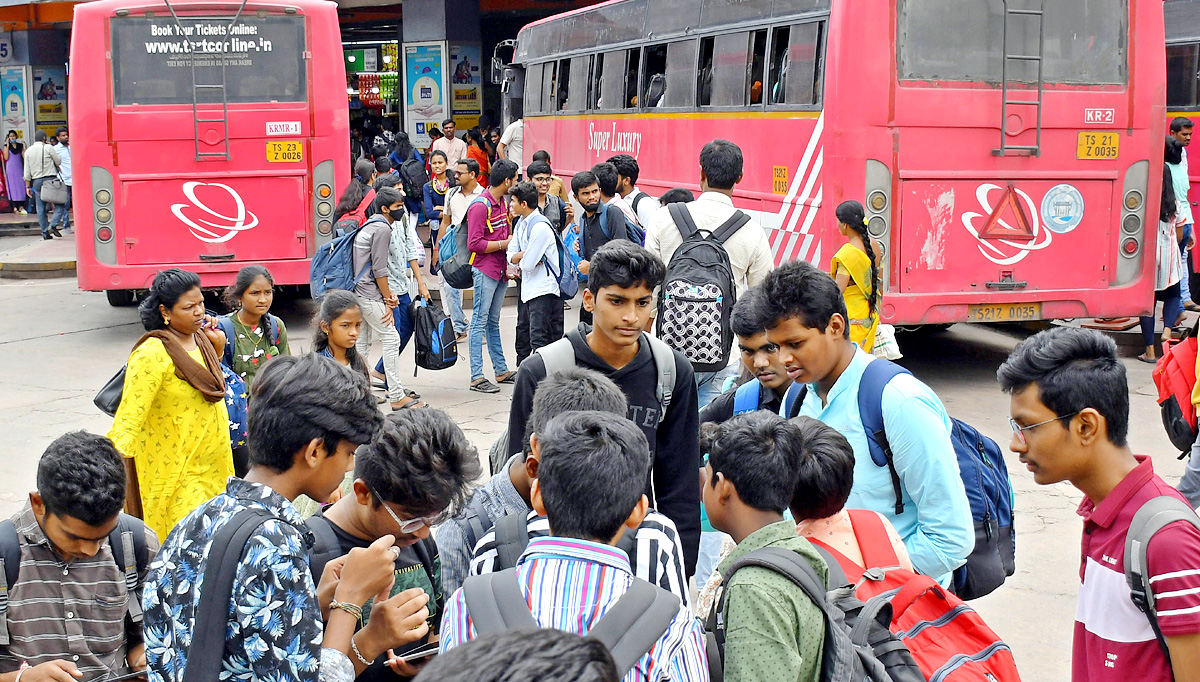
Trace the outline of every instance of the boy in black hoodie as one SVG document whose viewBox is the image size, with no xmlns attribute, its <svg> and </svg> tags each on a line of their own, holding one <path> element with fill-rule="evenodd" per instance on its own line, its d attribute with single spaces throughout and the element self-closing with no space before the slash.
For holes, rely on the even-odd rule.
<svg viewBox="0 0 1200 682">
<path fill-rule="evenodd" d="M 622 390 L 628 399 L 628 418 L 643 430 L 650 444 L 654 460 L 647 492 L 656 508 L 675 523 L 682 542 L 687 575 L 694 573 L 699 539 L 700 500 L 696 472 L 700 465 L 698 403 L 691 365 L 683 355 L 673 351 L 675 379 L 664 415 L 657 392 L 660 373 L 650 347 L 651 339 L 642 331 L 653 313 L 653 292 L 665 276 L 665 265 L 656 257 L 629 240 L 614 240 L 596 251 L 591 260 L 588 284 L 583 300 L 584 309 L 594 314 L 594 327 L 582 323 L 565 337 L 574 350 L 575 363 L 610 377 Z M 509 422 L 509 443 L 527 442 L 526 427 L 537 386 L 547 373 L 543 359 L 537 352 L 520 365 L 514 391 Z"/>
</svg>

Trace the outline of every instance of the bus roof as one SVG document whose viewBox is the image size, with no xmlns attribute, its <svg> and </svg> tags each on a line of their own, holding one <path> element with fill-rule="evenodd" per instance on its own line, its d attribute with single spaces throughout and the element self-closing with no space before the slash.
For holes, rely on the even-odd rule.
<svg viewBox="0 0 1200 682">
<path fill-rule="evenodd" d="M 831 0 L 742 0 L 736 3 L 725 0 L 611 0 L 601 4 L 561 14 L 526 25 L 519 33 L 514 61 L 518 63 L 536 62 L 562 54 L 608 48 L 625 43 L 650 39 L 661 40 L 744 23 L 761 23 L 788 17 L 829 12 Z"/>
<path fill-rule="evenodd" d="M 120 9 L 127 9 L 132 12 L 151 11 L 162 11 L 170 14 L 165 0 L 95 0 L 75 5 L 76 14 L 91 14 L 108 15 Z M 261 8 L 292 7 L 305 12 L 326 11 L 332 7 L 336 12 L 336 3 L 328 0 L 248 0 L 245 9 L 250 10 Z M 231 6 L 235 8 L 241 4 L 240 0 L 171 0 L 171 6 L 177 10 L 216 9 L 226 10 Z"/>
</svg>

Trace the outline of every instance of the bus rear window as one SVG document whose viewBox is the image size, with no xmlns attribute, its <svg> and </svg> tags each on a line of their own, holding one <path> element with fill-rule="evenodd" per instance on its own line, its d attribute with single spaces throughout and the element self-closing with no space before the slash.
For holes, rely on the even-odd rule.
<svg viewBox="0 0 1200 682">
<path fill-rule="evenodd" d="M 306 100 L 305 33 L 304 18 L 299 16 L 259 16 L 250 14 L 241 16 L 237 25 L 230 28 L 231 17 L 181 17 L 179 26 L 170 16 L 115 18 L 111 19 L 113 91 L 115 105 L 192 104 L 194 85 L 220 85 L 224 80 L 224 97 L 231 103 L 258 102 L 296 102 Z M 222 101 L 222 88 L 198 87 L 194 96 L 199 103 L 218 103 Z M 193 82 L 192 55 L 195 59 L 195 78 Z"/>
<path fill-rule="evenodd" d="M 1127 74 L 1128 12 L 1126 0 L 1009 1 L 1013 9 L 1044 7 L 1044 15 L 1010 15 L 1008 21 L 1008 55 L 1038 55 L 1039 22 L 1044 18 L 1043 81 L 1050 83 L 1098 84 L 1123 84 Z M 946 2 L 942 0 L 901 0 L 899 16 L 899 76 L 901 80 L 1001 82 L 1004 54 L 1004 0 L 973 0 L 962 2 Z M 1008 78 L 1020 82 L 1036 82 L 1037 62 L 1026 60 L 1008 60 Z"/>
</svg>

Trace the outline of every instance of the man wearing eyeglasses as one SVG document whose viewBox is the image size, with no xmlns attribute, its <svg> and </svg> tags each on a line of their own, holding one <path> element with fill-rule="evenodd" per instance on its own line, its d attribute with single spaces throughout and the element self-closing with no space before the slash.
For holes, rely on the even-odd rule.
<svg viewBox="0 0 1200 682">
<path fill-rule="evenodd" d="M 383 431 L 372 443 L 360 447 L 355 456 L 353 495 L 347 495 L 305 523 L 316 541 L 308 557 L 314 581 L 319 583 L 324 572 L 341 568 L 340 558 L 357 548 L 370 547 L 379 537 L 395 536 L 395 580 L 389 594 L 395 595 L 417 587 L 428 594 L 430 640 L 436 641 L 443 605 L 441 566 L 437 545 L 431 535 L 431 526 L 464 502 L 469 482 L 481 475 L 476 452 L 452 418 L 438 409 L 396 411 L 385 418 Z M 425 659 L 407 664 L 398 657 L 428 642 L 420 641 L 380 655 L 357 679 L 362 682 L 414 677 Z M 371 610 L 369 604 L 362 607 L 364 626 Z"/>
</svg>

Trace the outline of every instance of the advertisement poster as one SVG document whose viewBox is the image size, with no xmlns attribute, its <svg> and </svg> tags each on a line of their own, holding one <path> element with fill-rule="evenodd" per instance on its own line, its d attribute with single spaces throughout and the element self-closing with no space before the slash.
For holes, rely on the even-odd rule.
<svg viewBox="0 0 1200 682">
<path fill-rule="evenodd" d="M 25 140 L 29 121 L 26 101 L 25 74 L 25 67 L 6 67 L 0 70 L 0 88 L 3 92 L 0 103 L 3 107 L 2 128 L 5 136 L 9 130 L 15 130 L 19 139 Z"/>
<path fill-rule="evenodd" d="M 443 43 L 408 45 L 404 47 L 405 59 L 404 76 L 406 129 L 414 146 L 425 150 L 432 144 L 427 129 L 440 125 L 446 113 L 445 100 L 443 94 Z"/>
<path fill-rule="evenodd" d="M 53 136 L 57 128 L 67 124 L 66 98 L 66 73 L 63 67 L 33 67 L 33 87 L 35 102 L 35 116 L 36 128 L 45 131 L 48 136 Z"/>
<path fill-rule="evenodd" d="M 466 130 L 477 125 L 482 111 L 482 76 L 481 47 L 477 44 L 450 45 L 451 80 L 453 93 L 452 108 L 456 126 L 460 130 Z"/>
</svg>

